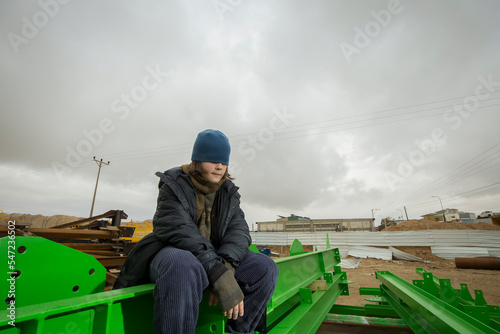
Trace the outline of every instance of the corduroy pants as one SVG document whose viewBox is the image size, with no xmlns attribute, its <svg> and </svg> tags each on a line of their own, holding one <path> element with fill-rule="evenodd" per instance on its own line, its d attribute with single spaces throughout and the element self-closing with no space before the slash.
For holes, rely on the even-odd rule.
<svg viewBox="0 0 500 334">
<path fill-rule="evenodd" d="M 156 283 L 154 290 L 154 324 L 155 334 L 194 334 L 199 312 L 199 307 L 204 291 L 209 285 L 207 275 L 199 261 L 190 252 L 171 247 L 165 247 L 155 256 L 150 266 L 150 279 Z M 244 316 L 227 322 L 226 331 L 232 333 L 252 333 L 263 315 L 266 311 L 266 307 L 274 291 L 278 275 L 278 268 L 274 261 L 265 255 L 249 251 L 240 265 L 235 271 L 235 277 L 244 295 Z"/>
</svg>

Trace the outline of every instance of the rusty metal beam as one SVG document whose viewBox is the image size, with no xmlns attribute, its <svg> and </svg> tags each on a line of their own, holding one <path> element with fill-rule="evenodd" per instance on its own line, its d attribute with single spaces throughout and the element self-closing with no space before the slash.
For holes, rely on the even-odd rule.
<svg viewBox="0 0 500 334">
<path fill-rule="evenodd" d="M 91 217 L 60 225 L 52 227 L 50 228 L 69 228 L 73 226 L 79 226 L 83 224 L 88 223 L 104 218 L 115 218 L 116 215 L 119 210 L 109 210 L 109 211 L 103 214 L 96 216 Z M 121 219 L 126 219 L 129 217 L 128 216 L 125 212 L 121 211 Z"/>
<path fill-rule="evenodd" d="M 83 242 L 79 243 L 61 243 L 62 245 L 79 250 L 112 250 L 116 249 L 117 244 L 111 243 L 100 243 L 86 242 Z"/>
<path fill-rule="evenodd" d="M 56 239 L 79 239 L 83 238 L 98 239 L 114 239 L 119 237 L 119 231 L 99 230 L 79 230 L 71 229 L 35 228 L 27 228 L 26 230 L 38 236 L 44 237 L 49 239 L 53 238 Z"/>
<path fill-rule="evenodd" d="M 117 268 L 121 266 L 125 263 L 126 257 L 126 256 L 121 257 L 113 256 L 107 256 L 93 255 L 102 265 L 108 269 L 113 268 Z"/>
</svg>

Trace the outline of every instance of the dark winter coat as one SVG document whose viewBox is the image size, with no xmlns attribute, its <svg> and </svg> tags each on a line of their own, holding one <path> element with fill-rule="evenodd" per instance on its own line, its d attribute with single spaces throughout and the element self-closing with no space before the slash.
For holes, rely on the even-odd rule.
<svg viewBox="0 0 500 334">
<path fill-rule="evenodd" d="M 237 186 L 229 180 L 225 181 L 216 192 L 214 207 L 216 218 L 212 223 L 211 234 L 211 242 L 203 237 L 200 233 L 197 224 L 196 190 L 192 182 L 189 174 L 184 173 L 180 167 L 175 167 L 163 173 L 157 172 L 156 175 L 160 177 L 157 207 L 153 222 L 153 232 L 139 241 L 127 258 L 119 276 L 115 282 L 114 289 L 149 283 L 149 266 L 156 253 L 165 246 L 170 246 L 189 251 L 199 260 L 210 278 L 217 278 L 220 274 L 213 274 L 227 260 L 236 268 L 245 256 L 251 241 L 249 230 L 240 206 L 240 197 Z"/>
</svg>

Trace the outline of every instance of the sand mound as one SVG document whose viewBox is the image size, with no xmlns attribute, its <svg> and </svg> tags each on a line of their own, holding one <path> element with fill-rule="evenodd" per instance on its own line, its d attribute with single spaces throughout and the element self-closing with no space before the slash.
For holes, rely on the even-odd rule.
<svg viewBox="0 0 500 334">
<path fill-rule="evenodd" d="M 467 229 L 478 230 L 495 230 L 500 231 L 500 226 L 486 223 L 482 222 L 474 223 L 448 222 L 439 222 L 423 220 L 410 220 L 401 223 L 396 226 L 388 226 L 387 231 L 412 231 L 432 229 L 441 230 L 463 230 Z M 382 232 L 386 230 L 384 229 Z"/>
<path fill-rule="evenodd" d="M 18 223 L 28 224 L 29 227 L 38 228 L 46 228 L 56 226 L 75 221 L 79 220 L 84 218 L 64 215 L 60 215 L 46 216 L 40 214 L 36 215 L 16 213 L 4 213 L 1 218 L 4 218 L 1 220 L 14 220 Z"/>
</svg>

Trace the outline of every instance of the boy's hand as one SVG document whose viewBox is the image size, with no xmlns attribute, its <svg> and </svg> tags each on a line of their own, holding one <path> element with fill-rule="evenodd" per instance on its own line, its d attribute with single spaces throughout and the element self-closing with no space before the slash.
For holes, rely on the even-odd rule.
<svg viewBox="0 0 500 334">
<path fill-rule="evenodd" d="M 238 316 L 243 316 L 244 314 L 244 305 L 243 300 L 233 308 L 225 312 L 224 311 L 224 316 L 228 316 L 228 319 L 237 319 Z M 209 305 L 211 306 L 215 306 L 218 304 L 218 300 L 216 295 L 212 292 L 210 292 L 209 299 Z"/>
<path fill-rule="evenodd" d="M 230 319 L 237 319 L 239 315 L 240 317 L 244 315 L 244 305 L 243 300 L 233 308 L 225 312 L 224 311 L 224 316 L 227 316 L 229 320 Z"/>
<path fill-rule="evenodd" d="M 216 306 L 218 304 L 218 300 L 216 295 L 212 292 L 210 292 L 209 301 L 209 305 L 212 306 Z"/>
</svg>

